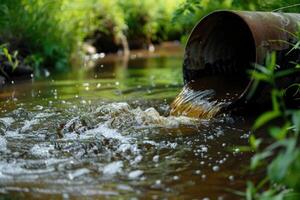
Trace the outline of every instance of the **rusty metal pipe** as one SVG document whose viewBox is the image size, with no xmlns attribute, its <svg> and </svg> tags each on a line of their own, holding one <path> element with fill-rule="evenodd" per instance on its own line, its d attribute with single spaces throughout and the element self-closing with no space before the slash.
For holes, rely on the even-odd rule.
<svg viewBox="0 0 300 200">
<path fill-rule="evenodd" d="M 299 52 L 295 52 L 287 56 L 287 52 L 292 48 L 292 44 L 298 42 L 294 34 L 298 31 L 298 23 L 300 23 L 300 14 L 288 13 L 260 12 L 236 11 L 216 11 L 203 18 L 194 28 L 188 40 L 185 51 L 183 70 L 183 74 L 185 83 L 193 81 L 198 82 L 192 86 L 198 89 L 214 89 L 220 99 L 229 99 L 234 105 L 241 102 L 246 103 L 247 101 L 246 97 L 253 82 L 247 73 L 248 69 L 253 69 L 254 63 L 264 65 L 267 54 L 273 51 L 277 52 L 277 64 L 283 68 L 288 67 L 290 61 L 299 61 Z M 267 96 L 267 88 L 262 87 L 257 93 L 253 102 L 259 103 L 265 99 L 263 96 Z M 285 85 L 296 80 L 284 80 Z"/>
</svg>

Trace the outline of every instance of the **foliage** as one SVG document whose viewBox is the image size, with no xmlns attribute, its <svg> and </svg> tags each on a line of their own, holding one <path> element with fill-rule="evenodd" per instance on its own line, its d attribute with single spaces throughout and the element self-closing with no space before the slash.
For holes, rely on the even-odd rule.
<svg viewBox="0 0 300 200">
<path fill-rule="evenodd" d="M 7 78 L 9 77 L 5 70 L 4 71 L 4 67 L 5 61 L 12 69 L 13 72 L 18 66 L 19 64 L 19 59 L 17 58 L 18 54 L 18 51 L 10 52 L 8 49 L 6 44 L 2 44 L 1 46 L 0 44 L 0 75 L 2 75 L 6 77 Z"/>
<path fill-rule="evenodd" d="M 180 0 L 122 0 L 118 0 L 120 6 L 123 11 L 128 28 L 126 33 L 129 39 L 129 40 L 140 37 L 145 40 L 150 42 L 157 40 L 166 40 L 174 32 L 181 32 L 180 25 L 178 22 L 176 25 L 170 23 L 173 16 L 173 14 L 177 7 L 177 5 L 184 1 Z"/>
<path fill-rule="evenodd" d="M 76 0 L 77 4 L 68 4 L 67 0 L 56 1 L 46 0 L 2 0 L 0 4 L 0 27 L 0 41 L 7 43 L 9 43 L 11 48 L 19 50 L 20 54 L 25 57 L 29 55 L 41 61 L 42 65 L 53 66 L 57 69 L 62 69 L 67 65 L 71 54 L 78 46 L 80 41 L 82 41 L 89 27 L 87 27 L 88 12 L 83 9 L 81 10 L 75 6 L 80 4 L 81 7 L 87 6 L 84 0 Z"/>
<path fill-rule="evenodd" d="M 277 80 L 288 75 L 295 74 L 299 71 L 296 64 L 294 69 L 280 71 L 276 70 L 276 63 L 275 52 L 267 57 L 266 66 L 257 66 L 254 72 L 252 70 L 252 77 L 258 82 L 263 82 L 271 86 L 272 90 L 271 94 L 272 106 L 272 110 L 264 113 L 256 120 L 253 127 L 254 131 L 263 127 L 268 126 L 268 130 L 269 134 L 272 139 L 271 143 L 266 147 L 261 147 L 264 140 L 262 139 L 256 139 L 254 135 L 250 137 L 250 144 L 252 148 L 258 152 L 252 157 L 251 165 L 251 169 L 264 168 L 266 167 L 266 177 L 256 186 L 250 182 L 247 184 L 246 199 L 299 199 L 300 195 L 300 148 L 299 144 L 300 122 L 300 112 L 299 107 L 289 108 L 286 104 L 284 98 L 287 90 L 293 87 L 293 93 L 292 97 L 296 98 L 299 97 L 300 88 L 300 84 L 296 83 L 286 89 L 283 89 L 277 86 Z M 277 123 L 273 123 L 275 119 Z"/>
<path fill-rule="evenodd" d="M 81 49 L 81 45 L 87 36 L 91 36 L 97 30 L 103 32 L 107 32 L 112 35 L 114 39 L 119 40 L 126 35 L 128 37 L 133 40 L 140 37 L 141 39 L 149 42 L 167 40 L 177 32 L 177 39 L 181 31 L 180 25 L 172 25 L 170 22 L 177 5 L 184 0 L 119 0 L 58 0 L 0 0 L 0 43 L 8 43 L 11 50 L 17 50 L 22 57 L 29 57 L 25 60 L 37 69 L 42 66 L 62 70 L 71 63 L 70 62 Z"/>
</svg>

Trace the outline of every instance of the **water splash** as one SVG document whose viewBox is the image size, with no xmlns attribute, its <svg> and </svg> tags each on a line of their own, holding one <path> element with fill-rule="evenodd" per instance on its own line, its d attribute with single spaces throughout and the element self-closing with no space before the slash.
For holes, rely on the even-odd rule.
<svg viewBox="0 0 300 200">
<path fill-rule="evenodd" d="M 180 93 L 175 99 L 171 105 L 171 109 L 170 114 L 172 116 L 184 116 L 193 118 L 206 119 L 210 119 L 217 115 L 220 111 L 223 106 L 227 103 L 221 101 L 215 100 L 214 101 L 215 92 L 212 90 L 197 90 L 193 88 L 191 84 L 186 84 L 188 85 L 185 85 Z"/>
</svg>

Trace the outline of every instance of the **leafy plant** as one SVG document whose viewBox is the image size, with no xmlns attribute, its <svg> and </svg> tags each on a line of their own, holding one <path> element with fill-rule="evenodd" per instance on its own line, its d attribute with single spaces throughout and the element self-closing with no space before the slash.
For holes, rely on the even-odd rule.
<svg viewBox="0 0 300 200">
<path fill-rule="evenodd" d="M 0 67 L 0 74 L 1 74 L 7 78 L 9 78 L 9 76 L 4 69 L 4 62 L 7 62 L 10 66 L 12 69 L 13 72 L 18 66 L 19 65 L 19 61 L 17 57 L 18 55 L 18 51 L 15 51 L 11 53 L 10 52 L 7 47 L 7 44 L 3 44 L 1 45 L 0 46 L 0 62 L 1 60 Z"/>
<path fill-rule="evenodd" d="M 273 141 L 266 147 L 261 147 L 264 140 L 262 139 L 256 139 L 254 135 L 251 136 L 250 141 L 251 148 L 258 152 L 252 157 L 251 164 L 251 169 L 263 168 L 266 167 L 266 177 L 256 186 L 250 182 L 247 185 L 246 197 L 248 200 L 253 199 L 299 199 L 300 195 L 300 149 L 299 145 L 300 121 L 300 110 L 297 108 L 291 108 L 287 107 L 284 98 L 286 91 L 286 89 L 277 86 L 277 80 L 285 76 L 293 74 L 298 72 L 297 68 L 280 71 L 277 69 L 275 52 L 267 56 L 266 66 L 257 66 L 255 70 L 251 73 L 253 78 L 255 79 L 254 90 L 257 83 L 262 82 L 271 86 L 272 90 L 271 94 L 272 106 L 272 110 L 264 113 L 256 119 L 253 128 L 255 132 L 262 127 L 268 126 L 268 132 Z M 299 93 L 300 85 L 296 83 L 291 87 L 297 87 L 293 95 L 295 98 Z M 277 123 L 273 123 L 275 119 Z"/>
</svg>

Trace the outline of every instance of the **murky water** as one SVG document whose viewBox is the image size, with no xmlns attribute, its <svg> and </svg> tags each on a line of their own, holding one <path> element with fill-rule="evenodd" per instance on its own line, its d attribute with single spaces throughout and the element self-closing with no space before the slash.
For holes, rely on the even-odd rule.
<svg viewBox="0 0 300 200">
<path fill-rule="evenodd" d="M 144 58 L 139 54 L 132 55 L 128 63 L 117 59 L 104 58 L 93 68 L 74 69 L 71 73 L 51 76 L 42 81 L 34 80 L 8 86 L 1 89 L 0 99 L 0 194 L 7 199 L 80 199 L 84 198 L 97 199 L 109 198 L 118 199 L 163 199 L 206 199 L 239 199 L 232 191 L 244 190 L 245 178 L 249 156 L 241 152 L 238 147 L 247 144 L 249 135 L 249 126 L 247 120 L 240 117 L 222 114 L 210 119 L 197 119 L 184 116 L 169 116 L 171 103 L 182 88 L 181 67 L 182 61 L 181 50 L 167 53 L 163 50 L 159 53 Z"/>
</svg>

